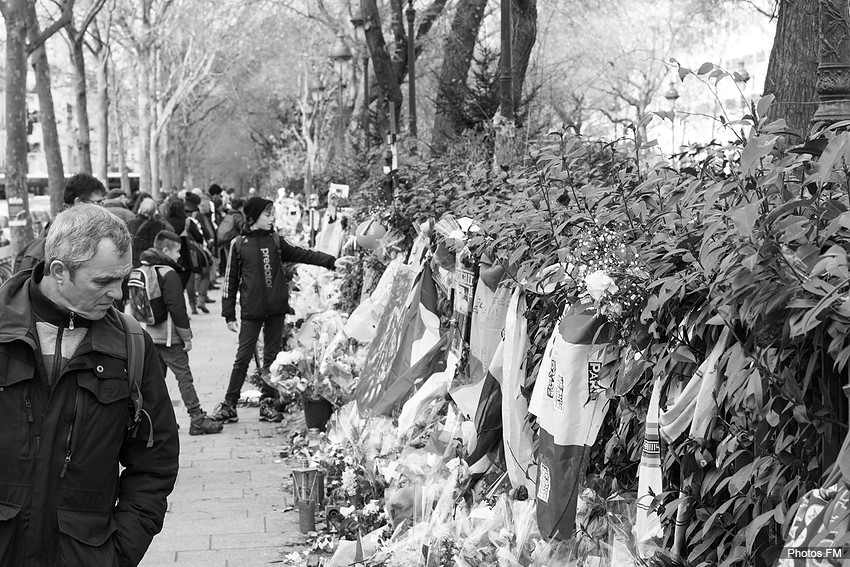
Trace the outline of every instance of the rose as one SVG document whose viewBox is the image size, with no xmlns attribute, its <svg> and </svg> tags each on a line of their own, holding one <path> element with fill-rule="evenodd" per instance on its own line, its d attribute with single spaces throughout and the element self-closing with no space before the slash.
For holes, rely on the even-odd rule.
<svg viewBox="0 0 850 567">
<path fill-rule="evenodd" d="M 606 293 L 616 293 L 619 289 L 612 278 L 610 278 L 603 270 L 597 270 L 592 273 L 587 275 L 584 280 L 587 291 L 597 304 Z"/>
</svg>

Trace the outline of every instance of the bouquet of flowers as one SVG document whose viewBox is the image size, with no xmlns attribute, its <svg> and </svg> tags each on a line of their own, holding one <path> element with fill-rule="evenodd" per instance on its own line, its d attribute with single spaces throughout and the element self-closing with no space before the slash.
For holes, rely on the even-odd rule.
<svg viewBox="0 0 850 567">
<path fill-rule="evenodd" d="M 318 314 L 305 321 L 297 337 L 296 344 L 291 350 L 280 352 L 270 367 L 270 382 L 283 396 L 310 400 L 325 399 L 338 407 L 343 405 L 351 398 L 362 363 L 357 342 L 347 337 L 341 329 L 343 322 L 334 311 L 330 315 Z"/>
</svg>

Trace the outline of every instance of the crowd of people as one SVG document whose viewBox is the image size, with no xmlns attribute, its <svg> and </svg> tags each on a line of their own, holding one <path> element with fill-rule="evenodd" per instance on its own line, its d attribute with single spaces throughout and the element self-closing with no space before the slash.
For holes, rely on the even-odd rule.
<svg viewBox="0 0 850 567">
<path fill-rule="evenodd" d="M 284 263 L 309 263 L 332 270 L 349 265 L 350 259 L 292 245 L 274 229 L 274 202 L 252 193 L 246 201 L 214 184 L 206 191 L 196 189 L 129 196 L 119 189 L 108 190 L 97 178 L 81 172 L 66 182 L 63 210 L 15 257 L 15 274 L 0 287 L 0 427 L 0 448 L 6 457 L 0 469 L 0 547 L 13 565 L 137 565 L 162 526 L 167 497 L 174 488 L 179 463 L 178 427 L 165 381 L 169 369 L 174 374 L 190 423 L 189 435 L 220 434 L 225 424 L 238 421 L 236 406 L 261 331 L 264 337 L 263 358 L 257 365 L 263 376 L 282 347 L 284 317 L 290 312 Z M 221 286 L 221 314 L 228 329 L 239 334 L 239 344 L 225 394 L 212 416 L 203 411 L 195 389 L 189 359 L 193 339 L 190 314 L 209 313 L 209 290 Z M 260 420 L 281 421 L 275 390 L 266 385 L 259 413 Z"/>
</svg>

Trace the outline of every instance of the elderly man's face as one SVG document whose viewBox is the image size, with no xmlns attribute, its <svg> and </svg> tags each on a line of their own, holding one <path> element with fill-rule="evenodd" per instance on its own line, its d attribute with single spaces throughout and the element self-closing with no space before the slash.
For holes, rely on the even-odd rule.
<svg viewBox="0 0 850 567">
<path fill-rule="evenodd" d="M 100 241 L 95 255 L 79 267 L 71 279 L 66 268 L 51 266 L 51 276 L 57 279 L 58 304 L 90 320 L 97 320 L 103 318 L 115 300 L 122 297 L 122 282 L 132 269 L 131 250 L 127 250 L 124 254 L 120 254 L 112 240 L 106 239 Z"/>
</svg>

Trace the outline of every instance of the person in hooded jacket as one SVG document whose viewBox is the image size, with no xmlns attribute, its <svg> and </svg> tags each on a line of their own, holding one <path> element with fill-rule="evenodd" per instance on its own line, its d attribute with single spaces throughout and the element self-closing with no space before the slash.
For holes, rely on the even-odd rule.
<svg viewBox="0 0 850 567">
<path fill-rule="evenodd" d="M 133 267 L 137 267 L 141 265 L 140 255 L 144 251 L 154 245 L 154 240 L 159 233 L 164 230 L 173 231 L 173 227 L 159 216 L 159 211 L 155 201 L 149 197 L 142 200 L 139 206 L 137 216 L 127 224 L 133 239 Z"/>
<path fill-rule="evenodd" d="M 223 423 L 238 422 L 236 407 L 261 330 L 264 336 L 263 351 L 263 374 L 268 374 L 270 365 L 281 350 L 285 315 L 289 310 L 289 295 L 288 284 L 284 276 L 283 262 L 312 264 L 332 270 L 350 265 L 351 258 L 337 258 L 331 255 L 294 246 L 273 232 L 274 214 L 274 201 L 260 197 L 250 197 L 242 207 L 245 218 L 242 234 L 231 242 L 222 292 L 222 314 L 230 331 L 239 333 L 239 344 L 224 400 L 217 406 L 212 418 Z M 277 392 L 265 383 L 262 389 L 263 399 L 260 406 L 260 420 L 280 421 L 283 416 L 274 408 L 273 399 Z M 240 312 L 241 326 L 237 323 L 236 310 L 237 293 L 240 298 Z"/>
<path fill-rule="evenodd" d="M 57 567 L 64 566 L 109 567 L 138 565 L 163 525 L 168 497 L 176 482 L 179 460 L 179 437 L 173 408 L 151 338 L 143 333 L 144 349 L 130 351 L 135 342 L 126 336 L 134 324 L 112 306 L 121 295 L 121 283 L 131 269 L 131 237 L 125 223 L 98 205 L 78 204 L 57 214 L 45 240 L 45 258 L 32 269 L 17 273 L 0 288 L 0 518 L 0 565 L 19 567 Z M 143 369 L 135 391 L 127 377 L 141 360 Z M 132 401 L 141 402 L 140 422 L 133 420 Z"/>
<path fill-rule="evenodd" d="M 169 368 L 175 376 L 185 408 L 190 418 L 189 435 L 213 434 L 222 432 L 222 424 L 212 421 L 202 409 L 194 385 L 188 354 L 192 347 L 192 333 L 183 295 L 183 288 L 179 276 L 182 268 L 178 263 L 182 243 L 180 237 L 172 231 L 164 230 L 156 235 L 153 246 L 143 251 L 140 256 L 141 265 L 152 267 L 147 270 L 149 277 L 156 277 L 162 294 L 150 300 L 152 312 L 161 316 L 156 319 L 163 319 L 161 323 L 153 325 L 146 325 L 146 329 L 156 346 L 164 376 Z"/>
</svg>

